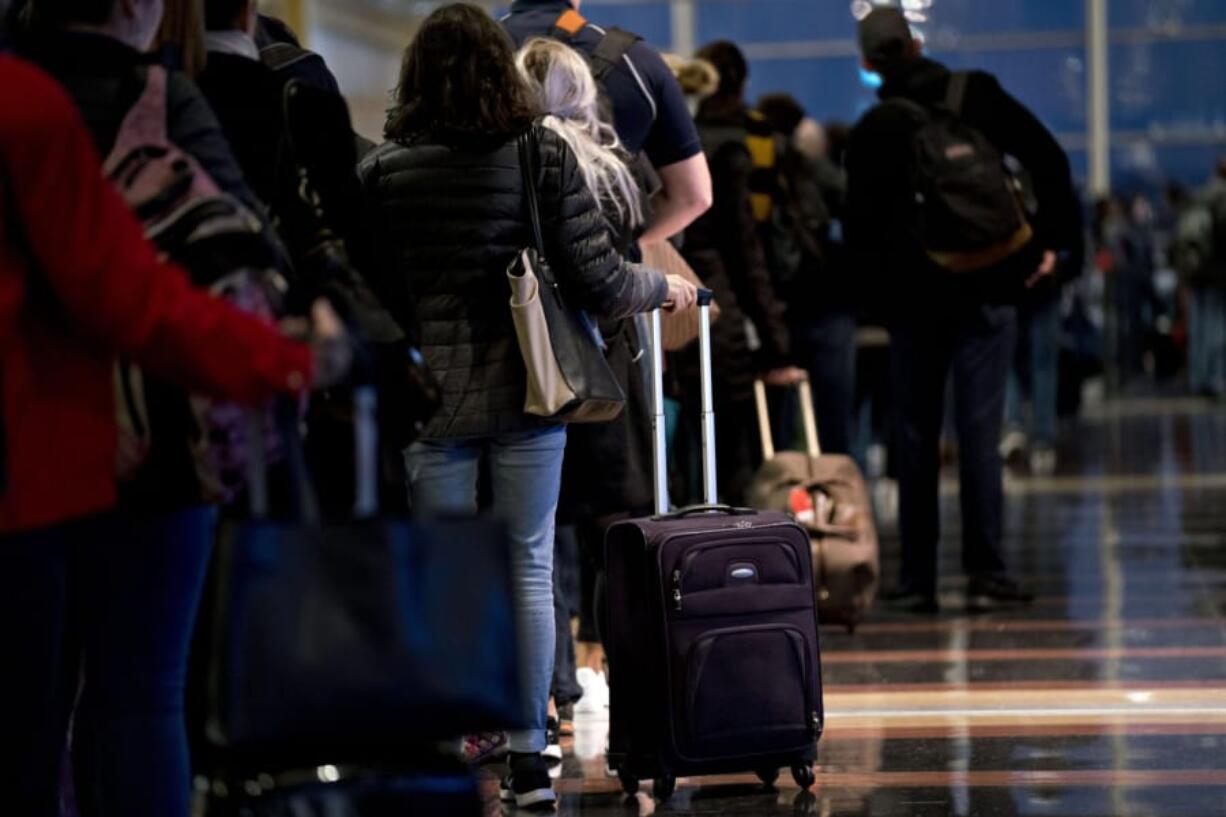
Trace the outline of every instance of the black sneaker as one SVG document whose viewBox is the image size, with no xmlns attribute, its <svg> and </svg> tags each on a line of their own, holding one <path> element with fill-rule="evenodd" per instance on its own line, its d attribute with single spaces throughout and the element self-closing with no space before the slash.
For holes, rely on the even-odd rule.
<svg viewBox="0 0 1226 817">
<path fill-rule="evenodd" d="M 508 759 L 509 774 L 501 781 L 500 797 L 503 802 L 512 803 L 521 808 L 545 811 L 554 809 L 557 797 L 553 789 L 546 761 L 540 754 L 525 754 L 511 753 Z"/>
<path fill-rule="evenodd" d="M 879 594 L 879 598 L 888 608 L 900 612 L 921 615 L 934 615 L 940 612 L 939 602 L 935 594 L 917 591 L 905 586 L 900 586 L 895 588 L 884 590 Z"/>
<path fill-rule="evenodd" d="M 1033 602 L 1034 594 L 1009 577 L 1000 576 L 996 577 L 971 577 L 967 586 L 967 610 L 983 612 L 1006 607 L 1026 605 Z"/>
<path fill-rule="evenodd" d="M 543 750 L 542 755 L 548 763 L 560 763 L 563 758 L 563 752 L 560 743 L 560 719 L 551 716 L 547 718 L 546 732 L 547 742 L 547 747 Z"/>
</svg>

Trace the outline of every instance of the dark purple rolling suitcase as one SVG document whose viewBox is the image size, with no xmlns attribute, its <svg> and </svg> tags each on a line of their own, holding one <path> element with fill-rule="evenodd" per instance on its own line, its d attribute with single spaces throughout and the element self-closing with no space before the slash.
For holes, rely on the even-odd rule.
<svg viewBox="0 0 1226 817">
<path fill-rule="evenodd" d="M 656 516 L 618 523 L 607 537 L 608 629 L 605 640 L 610 667 L 611 694 L 609 762 L 629 794 L 637 790 L 639 779 L 653 778 L 657 797 L 668 798 L 680 776 L 754 772 L 770 785 L 781 767 L 790 767 L 796 782 L 806 789 L 814 783 L 813 765 L 823 725 L 819 650 L 809 536 L 786 514 L 716 505 L 708 293 L 701 297 L 700 343 L 703 379 L 703 463 L 706 504 L 666 515 L 668 507 L 658 312 L 652 315 Z"/>
</svg>

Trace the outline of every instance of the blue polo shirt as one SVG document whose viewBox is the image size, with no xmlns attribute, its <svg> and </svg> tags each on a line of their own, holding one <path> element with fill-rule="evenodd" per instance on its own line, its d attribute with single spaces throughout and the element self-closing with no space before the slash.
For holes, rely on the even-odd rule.
<svg viewBox="0 0 1226 817">
<path fill-rule="evenodd" d="M 633 155 L 644 151 L 653 165 L 658 169 L 690 158 L 702 152 L 702 146 L 683 94 L 672 73 L 656 50 L 640 39 L 631 47 L 618 67 L 606 77 L 605 87 L 613 109 L 615 128 L 625 148 Z M 534 36 L 549 36 L 559 16 L 572 7 L 568 0 L 513 0 L 509 14 L 500 21 L 518 47 Z M 590 22 L 569 41 L 583 53 L 591 54 L 604 35 L 604 30 Z"/>
</svg>

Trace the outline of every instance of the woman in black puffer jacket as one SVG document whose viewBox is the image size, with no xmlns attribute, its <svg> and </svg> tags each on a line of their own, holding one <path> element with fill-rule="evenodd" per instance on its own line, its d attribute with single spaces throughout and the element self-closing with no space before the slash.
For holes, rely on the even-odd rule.
<svg viewBox="0 0 1226 817">
<path fill-rule="evenodd" d="M 511 40 L 484 12 L 472 6 L 452 5 L 440 9 L 427 18 L 406 53 L 397 100 L 386 130 L 389 141 L 371 153 L 359 167 L 385 263 L 375 286 L 391 310 L 407 317 L 415 307 L 422 351 L 441 384 L 443 404 L 420 440 L 405 451 L 411 497 L 418 513 L 475 514 L 479 471 L 484 459 L 489 469 L 495 514 L 506 522 L 512 541 L 526 689 L 531 705 L 531 730 L 510 737 L 510 774 L 503 795 L 525 807 L 555 800 L 540 752 L 546 747 L 546 711 L 554 654 L 552 567 L 554 524 L 565 438 L 564 427 L 524 413 L 526 376 L 511 317 L 506 267 L 531 240 L 518 160 L 517 137 L 531 127 L 536 114 L 514 64 Z M 538 127 L 536 168 L 546 255 L 570 304 L 602 317 L 621 317 L 652 309 L 669 300 L 683 308 L 694 304 L 695 292 L 687 283 L 626 262 L 615 249 L 609 229 L 570 149 L 554 131 Z"/>
</svg>

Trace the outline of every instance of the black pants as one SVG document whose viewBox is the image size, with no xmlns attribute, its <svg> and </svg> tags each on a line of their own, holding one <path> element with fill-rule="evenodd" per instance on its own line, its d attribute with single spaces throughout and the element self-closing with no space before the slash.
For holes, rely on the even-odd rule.
<svg viewBox="0 0 1226 817">
<path fill-rule="evenodd" d="M 580 556 L 577 532 L 575 526 L 558 526 L 556 530 L 554 568 L 554 603 L 556 634 L 555 645 L 555 660 L 551 693 L 559 706 L 574 703 L 582 697 L 582 689 L 577 682 L 575 642 L 571 628 L 571 619 L 580 613 Z"/>
<path fill-rule="evenodd" d="M 999 450 L 1003 421 L 1006 380 L 1016 337 L 1016 311 L 1013 307 L 983 307 L 951 320 L 929 320 L 922 323 L 891 327 L 892 370 L 897 429 L 899 494 L 902 549 L 901 583 L 913 591 L 936 593 L 940 535 L 939 484 L 939 448 L 947 380 L 952 367 L 954 412 L 960 455 L 961 508 L 963 525 L 962 564 L 967 575 L 991 576 L 1005 573 L 1006 567 L 1002 551 L 1003 517 L 1002 465 Z"/>
<path fill-rule="evenodd" d="M 752 391 L 731 394 L 717 390 L 714 395 L 718 495 L 721 501 L 733 505 L 745 505 L 747 492 L 762 459 L 757 413 Z M 696 387 L 686 393 L 683 403 L 683 419 L 678 434 L 677 454 L 675 466 L 679 471 L 676 485 L 680 490 L 672 497 L 674 504 L 695 504 L 703 501 L 701 442 L 702 437 L 700 393 Z"/>
<path fill-rule="evenodd" d="M 86 817 L 188 817 L 190 780 L 183 712 L 183 690 L 189 640 L 213 537 L 213 509 L 201 507 L 135 523 L 106 516 L 0 539 L 0 640 L 6 653 L 0 673 L 0 698 L 7 710 L 0 736 L 0 812 L 27 817 L 52 817 L 59 814 L 60 777 L 69 717 L 76 702 L 73 751 L 79 811 Z"/>
</svg>

